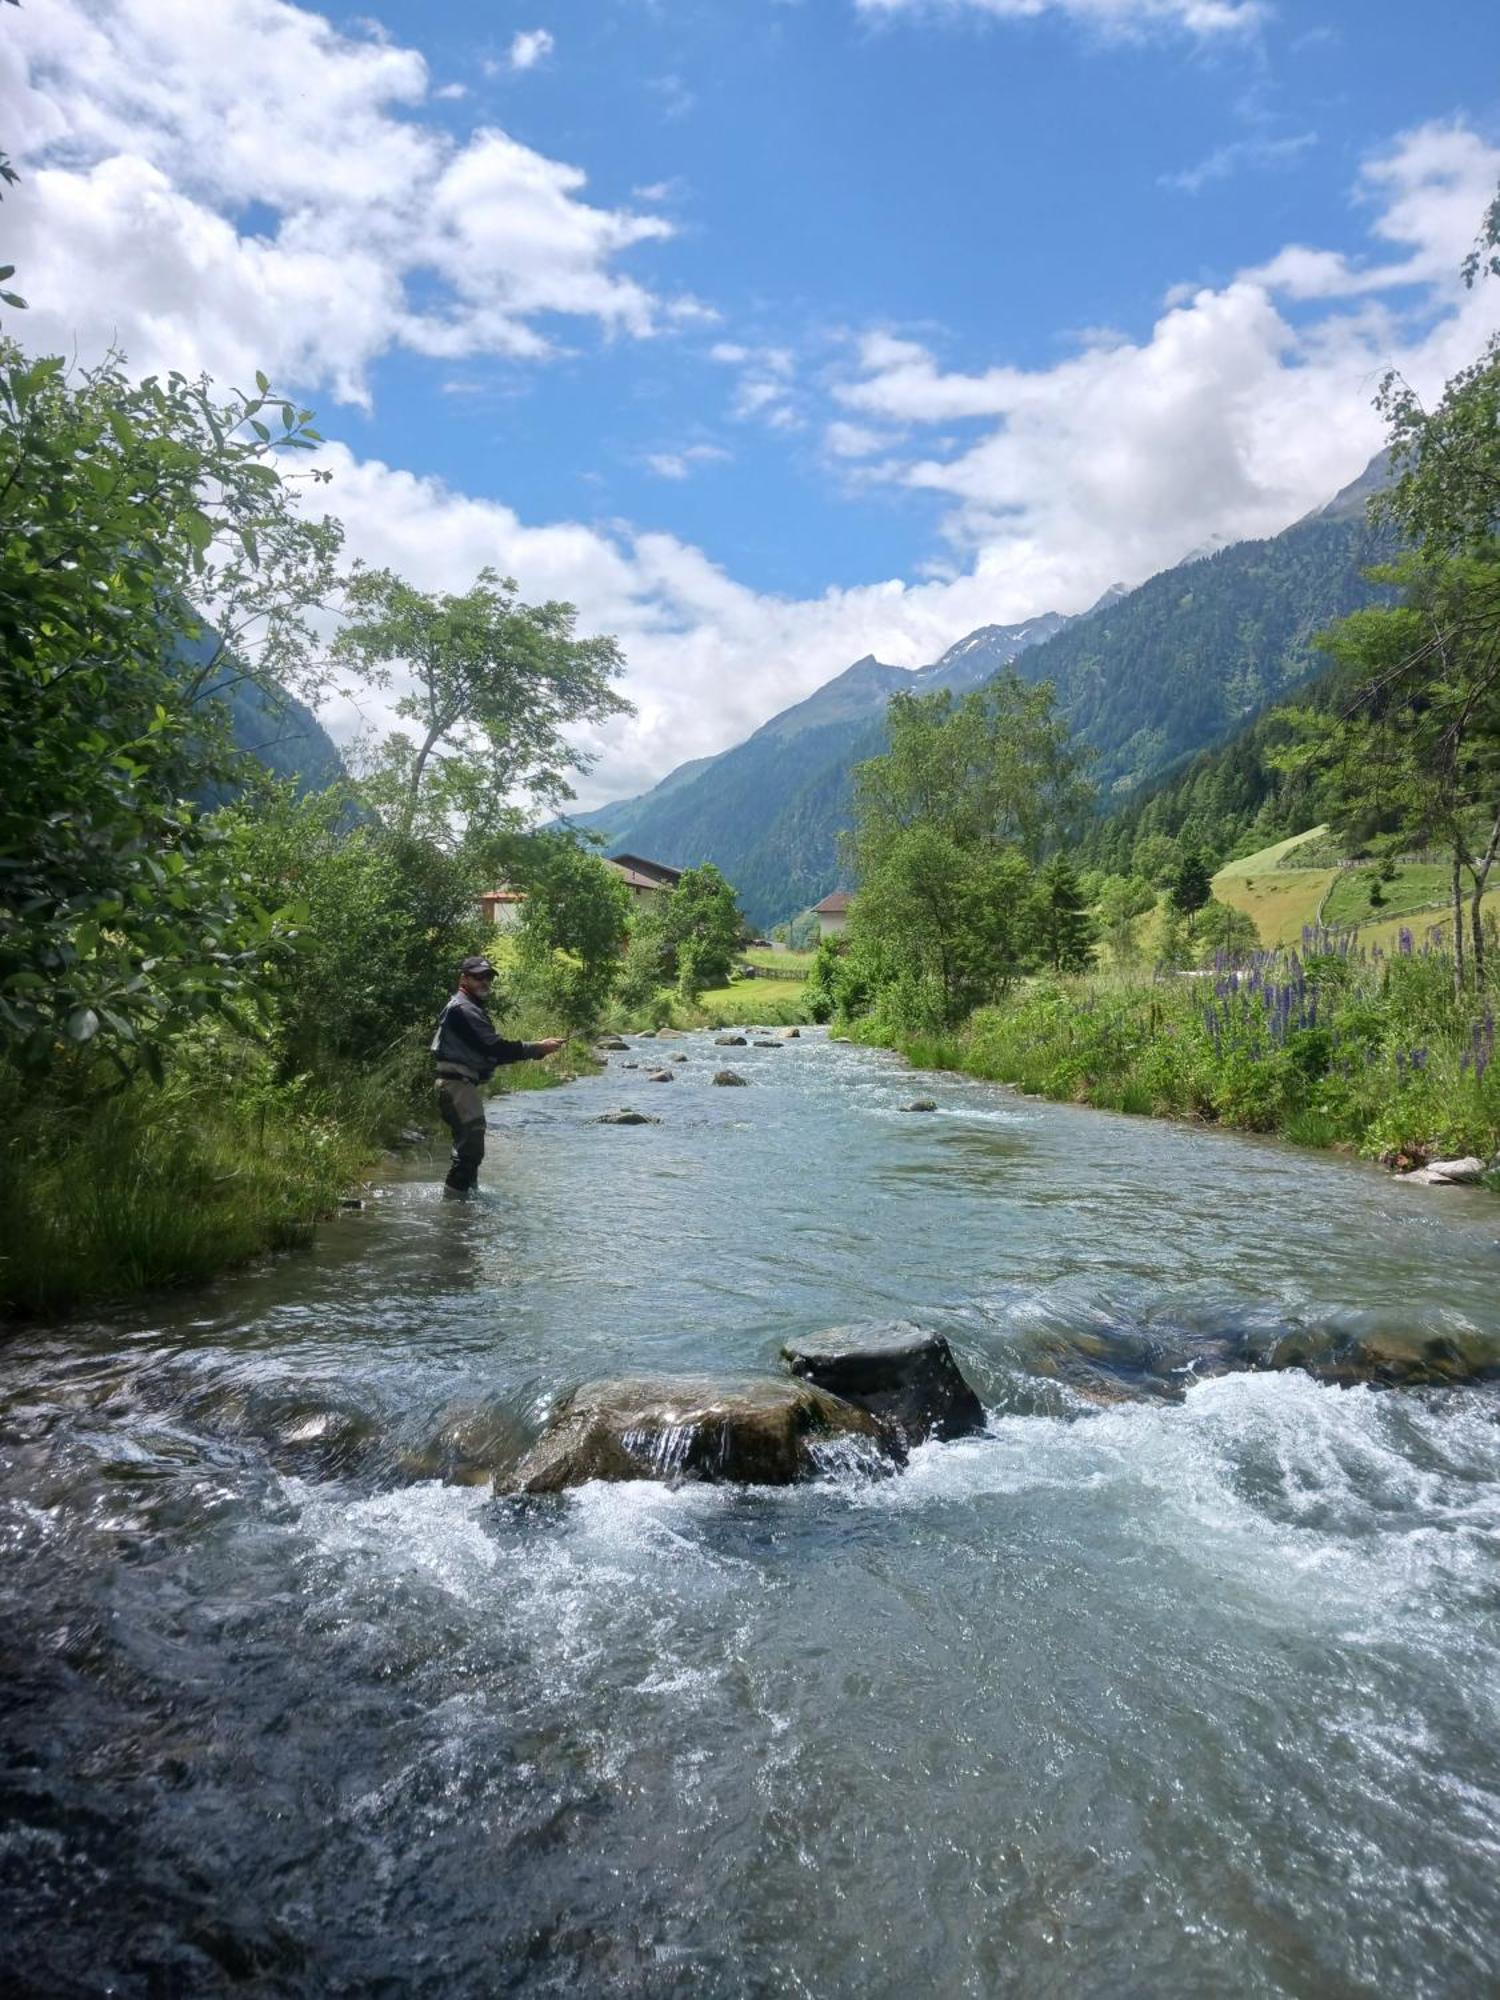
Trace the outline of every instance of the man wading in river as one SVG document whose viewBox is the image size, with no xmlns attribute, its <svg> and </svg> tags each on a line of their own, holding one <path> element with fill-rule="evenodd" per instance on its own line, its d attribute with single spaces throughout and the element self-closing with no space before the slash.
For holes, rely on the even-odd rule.
<svg viewBox="0 0 1500 2000">
<path fill-rule="evenodd" d="M 485 957 L 468 957 L 462 963 L 458 988 L 443 1009 L 431 1046 L 435 1060 L 439 1111 L 454 1137 L 452 1163 L 445 1182 L 445 1198 L 462 1199 L 474 1189 L 485 1150 L 485 1113 L 479 1087 L 500 1065 L 549 1055 L 564 1046 L 562 1037 L 528 1043 L 501 1038 L 490 1020 L 487 1003 L 496 971 Z"/>
</svg>

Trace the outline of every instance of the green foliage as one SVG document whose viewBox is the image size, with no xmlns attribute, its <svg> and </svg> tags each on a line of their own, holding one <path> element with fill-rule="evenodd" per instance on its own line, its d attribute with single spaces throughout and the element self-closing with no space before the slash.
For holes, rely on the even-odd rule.
<svg viewBox="0 0 1500 2000">
<path fill-rule="evenodd" d="M 518 939 L 519 962 L 524 978 L 555 1018 L 577 1034 L 596 1027 L 620 978 L 630 914 L 630 895 L 622 878 L 594 854 L 571 839 L 553 835 L 533 838 L 512 877 L 527 892 Z"/>
<path fill-rule="evenodd" d="M 1259 936 L 1254 920 L 1246 913 L 1211 897 L 1197 912 L 1193 930 L 1200 965 L 1211 966 L 1218 962 L 1235 963 L 1253 956 L 1259 951 Z"/>
<path fill-rule="evenodd" d="M 265 978 L 262 1010 L 280 1076 L 327 1075 L 377 1062 L 417 1024 L 431 1023 L 453 985 L 458 962 L 484 944 L 467 863 L 421 841 L 400 839 L 357 811 L 347 787 L 297 799 L 290 785 L 266 785 L 219 817 L 237 868 L 256 896 L 284 908 L 295 927 L 291 946 Z"/>
<path fill-rule="evenodd" d="M 1391 957 L 1349 952 L 1321 958 L 1259 954 L 1238 977 L 1150 982 L 1097 978 L 1083 984 L 1030 983 L 1000 1005 L 984 1008 L 940 1041 L 871 1016 L 862 1033 L 896 1043 L 915 1062 L 936 1062 L 1041 1094 L 1139 1113 L 1208 1119 L 1252 1130 L 1281 1131 L 1307 1142 L 1419 1158 L 1471 1152 L 1488 1159 L 1500 1148 L 1500 1066 L 1494 1062 L 1496 988 L 1456 1001 L 1450 958 L 1439 950 Z"/>
<path fill-rule="evenodd" d="M 8 1220 L 0 1255 L 0 1312 L 60 1312 L 87 1298 L 121 1298 L 160 1286 L 201 1279 L 256 1253 L 300 1244 L 357 1178 L 372 1150 L 409 1116 L 404 1088 L 413 1053 L 401 1051 L 388 1064 L 323 1080 L 278 1080 L 271 1056 L 219 1024 L 203 1024 L 180 1043 L 161 1087 L 139 1077 L 113 1090 L 91 1051 L 75 1051 L 56 1066 L 44 1093 L 6 1064 L 0 1066 L 0 1204 Z"/>
<path fill-rule="evenodd" d="M 1168 894 L 1171 907 L 1180 916 L 1191 918 L 1208 903 L 1211 897 L 1212 868 L 1208 859 L 1200 849 L 1190 848 L 1180 854 L 1168 885 Z"/>
<path fill-rule="evenodd" d="M 396 832 L 442 841 L 461 831 L 474 840 L 521 824 L 515 798 L 525 792 L 537 806 L 555 806 L 573 796 L 566 773 L 587 767 L 587 759 L 564 735 L 568 726 L 632 711 L 610 684 L 624 668 L 619 646 L 610 636 L 575 637 L 575 607 L 558 601 L 533 606 L 518 599 L 516 582 L 486 567 L 466 593 L 423 593 L 389 571 L 356 567 L 346 587 L 346 621 L 334 642 L 333 659 L 375 686 L 388 686 L 397 667 L 413 682 L 394 704 L 396 713 L 417 725 L 416 737 L 397 732 L 373 750 L 364 775 L 366 797 Z"/>
<path fill-rule="evenodd" d="M 1043 961 L 1056 973 L 1074 973 L 1085 971 L 1093 964 L 1096 953 L 1096 930 L 1076 870 L 1066 854 L 1060 853 L 1052 857 L 1038 873 L 1033 900 L 1036 947 Z"/>
<path fill-rule="evenodd" d="M 658 928 L 668 977 L 674 976 L 683 998 L 692 1000 L 705 988 L 724 984 L 737 958 L 746 932 L 733 890 L 712 862 L 684 872 L 675 886 L 658 898 L 652 917 Z"/>
<path fill-rule="evenodd" d="M 1156 907 L 1156 890 L 1141 874 L 1106 877 L 1100 887 L 1097 903 L 1098 920 L 1113 961 L 1118 965 L 1131 964 L 1140 954 L 1139 919 Z"/>
<path fill-rule="evenodd" d="M 1047 847 L 1075 831 L 1093 796 L 1082 774 L 1082 756 L 1070 746 L 1067 726 L 1056 717 L 1052 688 L 1027 686 L 1009 670 L 961 699 L 945 691 L 927 696 L 898 695 L 892 700 L 888 718 L 890 751 L 855 769 L 855 822 L 849 848 L 861 883 L 879 869 L 890 846 L 915 825 L 927 826 L 966 852 L 1014 847 L 1035 864 Z"/>
<path fill-rule="evenodd" d="M 1092 953 L 1092 926 L 1075 875 L 1066 861 L 1054 861 L 1039 884 L 1031 860 L 1075 822 L 1090 796 L 1047 687 L 1026 688 L 1013 673 L 958 701 L 946 692 L 923 698 L 899 696 L 891 703 L 889 754 L 860 766 L 855 776 L 855 827 L 848 846 L 861 883 L 851 914 L 849 968 L 842 978 L 870 995 L 883 1018 L 910 1028 L 949 1026 L 1001 992 L 1043 951 L 1071 965 L 1085 964 Z"/>
<path fill-rule="evenodd" d="M 48 1064 L 71 1044 L 97 1041 L 121 1071 L 141 1063 L 159 1069 L 165 1042 L 205 1012 L 244 1005 L 282 926 L 250 896 L 188 797 L 226 764 L 214 717 L 235 642 L 253 637 L 266 684 L 311 686 L 309 604 L 330 578 L 337 531 L 302 518 L 274 456 L 314 444 L 307 413 L 261 394 L 215 401 L 208 386 L 175 374 L 132 384 L 117 359 L 72 379 L 58 360 L 29 361 L 9 343 L 0 346 L 0 1042 L 33 1067 Z M 191 607 L 194 599 L 214 606 L 214 634 Z M 260 412 L 280 409 L 280 433 L 273 437 Z"/>
</svg>

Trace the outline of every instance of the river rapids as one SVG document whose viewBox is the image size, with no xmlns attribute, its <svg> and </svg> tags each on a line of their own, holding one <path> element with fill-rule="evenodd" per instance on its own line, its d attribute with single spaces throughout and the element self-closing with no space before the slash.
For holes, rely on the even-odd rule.
<svg viewBox="0 0 1500 2000">
<path fill-rule="evenodd" d="M 481 1198 L 443 1204 L 437 1157 L 405 1163 L 311 1249 L 114 1319 L 16 1333 L 0 1370 L 0 1985 L 9 1996 L 817 1996 L 1474 1996 L 1500 1987 L 1500 1392 L 1487 1379 L 1394 1389 L 1245 1364 L 1291 1338 L 1319 1354 L 1357 1336 L 1500 1363 L 1500 1207 L 1476 1191 L 1399 1187 L 1369 1168 L 1249 1139 L 1043 1104 L 961 1078 L 923 1079 L 937 1112 L 905 1114 L 914 1079 L 895 1059 L 811 1035 L 734 1056 L 751 1089 L 715 1090 L 712 1038 L 688 1036 L 670 1088 L 628 1071 L 496 1102 Z M 770 1369 L 786 1335 L 894 1317 L 942 1330 L 991 1414 L 984 1436 L 921 1447 L 896 1477 L 843 1470 L 796 1489 L 594 1484 L 557 1501 L 498 1501 L 489 1489 L 571 1383 L 602 1375 Z M 594 1122 L 623 1097 L 661 1122 L 627 1129 Z"/>
</svg>

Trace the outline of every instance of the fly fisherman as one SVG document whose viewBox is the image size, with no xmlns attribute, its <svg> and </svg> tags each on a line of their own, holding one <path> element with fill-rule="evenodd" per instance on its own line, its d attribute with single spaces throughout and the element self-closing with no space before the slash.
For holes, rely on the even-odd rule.
<svg viewBox="0 0 1500 2000">
<path fill-rule="evenodd" d="M 475 956 L 462 961 L 458 989 L 446 1003 L 431 1044 L 435 1064 L 439 1110 L 454 1138 L 452 1163 L 445 1182 L 445 1198 L 462 1199 L 474 1189 L 485 1150 L 485 1113 L 479 1086 L 502 1064 L 545 1057 L 565 1046 L 561 1037 L 531 1043 L 507 1040 L 499 1035 L 490 1019 L 487 1005 L 496 971 L 486 958 Z"/>
</svg>

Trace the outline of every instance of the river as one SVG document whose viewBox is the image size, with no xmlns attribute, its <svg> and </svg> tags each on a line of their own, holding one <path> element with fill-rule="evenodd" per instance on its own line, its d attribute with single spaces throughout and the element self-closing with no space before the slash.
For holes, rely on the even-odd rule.
<svg viewBox="0 0 1500 2000">
<path fill-rule="evenodd" d="M 8 1995 L 762 1996 L 1464 1995 L 1500 1991 L 1500 1396 L 1491 1386 L 1371 1390 L 1278 1371 L 1201 1376 L 1200 1358 L 1299 1329 L 1415 1330 L 1500 1350 L 1500 1208 L 1480 1193 L 1398 1187 L 1372 1169 L 1245 1138 L 1044 1104 L 806 1034 L 780 1048 L 722 1051 L 691 1035 L 670 1088 L 626 1071 L 496 1102 L 482 1197 L 444 1205 L 435 1160 L 406 1163 L 308 1250 L 102 1323 L 23 1331 L 6 1347 L 0 1445 L 3 1808 L 0 1812 L 0 1978 Z M 604 1373 L 768 1368 L 787 1333 L 899 1317 L 942 1329 L 992 1412 L 986 1436 L 920 1448 L 903 1474 L 773 1491 L 640 1484 L 521 1504 L 462 1481 L 524 1441 L 568 1383 Z M 662 1121 L 632 1130 L 593 1122 L 624 1100 Z M 1077 1356 L 1124 1400 L 1080 1392 Z M 710 1085 L 727 1058 L 752 1087 Z M 901 1110 L 920 1086 L 938 1111 Z"/>
</svg>

